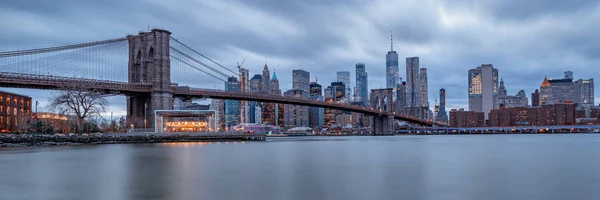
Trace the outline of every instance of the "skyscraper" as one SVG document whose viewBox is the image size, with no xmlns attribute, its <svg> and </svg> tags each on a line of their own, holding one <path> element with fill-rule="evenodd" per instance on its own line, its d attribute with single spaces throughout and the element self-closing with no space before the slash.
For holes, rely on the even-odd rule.
<svg viewBox="0 0 600 200">
<path fill-rule="evenodd" d="M 260 104 L 262 105 L 261 113 L 262 115 L 262 120 L 260 120 L 264 123 L 268 123 L 272 125 L 279 126 L 283 125 L 283 119 L 284 115 L 283 112 L 284 108 L 283 104 L 270 103 L 266 103 L 264 102 Z M 274 69 L 273 77 L 272 75 L 271 78 L 269 86 L 268 86 L 270 90 L 269 93 L 275 95 L 281 95 L 281 91 L 279 88 L 279 82 Z"/>
<path fill-rule="evenodd" d="M 337 81 L 340 82 L 344 83 L 346 91 L 345 90 L 345 94 L 344 101 L 349 103 L 351 95 L 350 78 L 350 72 L 348 71 L 338 71 L 337 74 Z"/>
<path fill-rule="evenodd" d="M 366 68 L 364 63 L 358 63 L 354 66 L 356 66 L 356 83 L 355 98 L 354 102 L 359 102 L 358 106 L 359 105 L 365 106 L 369 104 L 368 103 L 369 98 L 368 97 L 368 75 L 366 71 Z"/>
<path fill-rule="evenodd" d="M 335 102 L 338 102 L 343 100 L 344 97 L 345 99 L 345 86 L 343 82 L 331 82 L 331 86 L 333 90 L 332 93 Z"/>
<path fill-rule="evenodd" d="M 270 86 L 270 92 L 268 93 L 273 94 L 281 95 L 281 91 L 279 87 L 279 82 L 275 72 L 275 69 L 273 75 L 271 78 L 269 88 Z"/>
<path fill-rule="evenodd" d="M 262 83 L 263 79 L 262 75 L 258 74 L 256 74 L 250 79 L 249 84 L 249 91 L 250 93 L 254 93 L 261 92 L 262 90 Z M 256 123 L 263 120 L 259 119 L 256 119 L 257 108 L 260 109 L 259 103 L 254 101 L 249 101 L 251 102 L 247 102 L 249 106 L 248 107 L 249 112 L 248 112 L 247 116 L 249 116 L 249 120 L 244 122 L 252 123 Z"/>
<path fill-rule="evenodd" d="M 290 105 L 286 104 L 284 112 L 284 124 L 285 128 L 302 127 L 309 127 L 309 117 L 308 106 Z M 309 98 L 308 91 L 296 89 L 292 89 L 285 92 L 284 95 L 285 97 L 300 98 Z"/>
<path fill-rule="evenodd" d="M 324 124 L 324 108 L 316 107 L 309 107 L 309 127 L 319 129 L 317 128 L 321 128 Z M 324 101 L 324 99 L 322 95 L 322 86 L 319 84 L 315 82 L 311 82 L 310 85 L 310 97 L 308 97 L 312 100 L 320 101 Z"/>
<path fill-rule="evenodd" d="M 308 94 L 310 89 L 309 83 L 310 81 L 310 73 L 306 71 L 302 70 L 294 70 L 292 71 L 293 75 L 292 79 L 293 85 L 293 89 L 303 90 L 304 91 Z"/>
<path fill-rule="evenodd" d="M 241 68 L 241 66 L 238 66 L 239 71 L 240 89 L 241 92 L 248 92 L 249 90 L 248 86 L 249 84 L 249 70 L 244 68 Z M 241 123 L 248 122 L 250 117 L 249 114 L 249 104 L 246 100 L 242 100 L 238 102 L 240 103 L 240 119 Z"/>
<path fill-rule="evenodd" d="M 468 72 L 468 81 L 469 107 L 469 111 L 474 111 L 483 112 L 486 120 L 491 109 L 497 109 L 498 83 L 498 70 L 494 68 L 492 64 L 484 64 L 474 69 L 470 69 Z"/>
<path fill-rule="evenodd" d="M 235 100 L 225 100 L 225 127 L 228 131 L 230 127 L 236 125 L 240 122 L 239 115 L 239 101 Z M 227 82 L 225 82 L 225 90 L 228 91 L 236 92 L 240 92 L 240 84 L 236 77 L 229 77 Z"/>
<path fill-rule="evenodd" d="M 538 107 L 540 104 L 540 96 L 539 91 L 537 88 L 534 93 L 531 94 L 532 102 L 533 103 L 531 103 L 533 107 Z"/>
<path fill-rule="evenodd" d="M 427 69 L 425 68 L 421 68 L 420 71 L 419 75 L 420 81 L 420 96 L 421 106 L 425 107 L 429 107 L 428 96 L 428 88 L 427 73 Z"/>
<path fill-rule="evenodd" d="M 420 80 L 419 57 L 406 57 L 406 62 L 407 96 L 407 101 L 406 102 L 408 106 L 421 106 L 420 95 L 421 95 L 420 91 L 420 87 L 421 83 Z"/>
<path fill-rule="evenodd" d="M 589 79 L 585 80 L 579 79 L 574 84 L 574 89 L 573 87 L 575 98 L 573 99 L 575 99 L 574 103 L 577 103 L 581 106 L 593 106 L 594 104 L 594 83 L 593 79 Z"/>
<path fill-rule="evenodd" d="M 391 34 L 391 48 L 386 55 L 386 88 L 393 88 L 397 85 L 397 81 L 399 77 L 398 62 L 398 54 L 393 49 L 393 37 Z"/>
<path fill-rule="evenodd" d="M 270 83 L 271 79 L 270 78 L 270 73 L 267 65 L 266 62 L 262 73 L 262 88 L 261 92 L 267 92 L 267 93 L 271 91 L 270 87 Z"/>
<path fill-rule="evenodd" d="M 440 100 L 437 116 L 436 115 L 436 120 L 440 122 L 444 122 L 446 123 L 448 122 L 448 118 L 446 110 L 445 111 L 446 105 L 446 92 L 444 88 L 442 88 L 439 90 Z"/>
<path fill-rule="evenodd" d="M 407 106 L 406 99 L 407 101 L 406 94 L 406 82 L 401 79 L 399 79 L 401 83 L 398 83 L 396 91 L 396 98 L 394 107 L 396 112 L 400 112 L 402 113 L 404 108 Z"/>
</svg>

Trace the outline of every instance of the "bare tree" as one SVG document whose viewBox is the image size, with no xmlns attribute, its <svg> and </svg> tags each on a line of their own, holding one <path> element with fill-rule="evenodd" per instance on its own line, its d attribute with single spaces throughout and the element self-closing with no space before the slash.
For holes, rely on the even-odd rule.
<svg viewBox="0 0 600 200">
<path fill-rule="evenodd" d="M 50 98 L 50 102 L 49 106 L 50 110 L 63 114 L 75 116 L 77 119 L 77 124 L 79 128 L 84 123 L 86 118 L 101 117 L 101 113 L 105 112 L 105 108 L 108 103 L 101 93 L 97 91 L 68 90 L 63 90 L 54 95 Z"/>
</svg>

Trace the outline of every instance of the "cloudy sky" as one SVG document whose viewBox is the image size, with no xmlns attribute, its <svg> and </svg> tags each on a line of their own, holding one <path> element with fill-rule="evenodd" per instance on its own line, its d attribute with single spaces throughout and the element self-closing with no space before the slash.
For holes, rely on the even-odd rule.
<svg viewBox="0 0 600 200">
<path fill-rule="evenodd" d="M 345 1 L 335 0 L 254 0 L 250 1 L 234 0 L 114 0 L 92 1 L 68 0 L 28 0 L 16 1 L 4 0 L 0 4 L 0 51 L 70 44 L 116 38 L 146 30 L 148 26 L 170 30 L 176 38 L 233 70 L 238 62 L 246 58 L 244 66 L 253 74 L 260 73 L 266 61 L 276 72 L 284 91 L 291 88 L 291 69 L 303 69 L 309 71 L 312 79 L 317 76 L 322 85 L 335 80 L 335 71 L 351 71 L 352 85 L 355 85 L 354 64 L 360 62 L 366 63 L 370 89 L 385 86 L 385 55 L 389 49 L 390 30 L 394 32 L 394 48 L 400 56 L 400 76 L 405 77 L 404 57 L 419 56 L 421 67 L 428 68 L 430 101 L 433 105 L 433 95 L 441 88 L 446 88 L 448 108 L 467 107 L 467 70 L 489 62 L 498 68 L 510 95 L 524 89 L 528 95 L 540 86 L 544 76 L 560 78 L 567 69 L 573 71 L 576 79 L 597 78 L 600 61 L 600 1 L 592 0 L 567 1 L 549 0 L 488 0 L 484 1 L 458 0 L 449 1 L 423 0 L 388 1 L 380 0 Z M 5 89 L 25 93 L 44 104 L 49 93 L 44 91 Z M 110 102 L 115 102 L 108 110 L 124 114 L 125 97 L 112 97 Z M 221 83 L 214 84 L 214 80 L 206 87 L 223 87 Z"/>
</svg>

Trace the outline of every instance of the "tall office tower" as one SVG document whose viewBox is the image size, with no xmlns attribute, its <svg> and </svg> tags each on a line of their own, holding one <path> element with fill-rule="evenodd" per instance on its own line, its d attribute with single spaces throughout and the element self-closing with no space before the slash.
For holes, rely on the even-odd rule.
<svg viewBox="0 0 600 200">
<path fill-rule="evenodd" d="M 263 79 L 262 75 L 258 74 L 256 74 L 250 79 L 249 84 L 249 93 L 254 93 L 261 92 L 262 90 L 262 83 Z M 249 110 L 247 116 L 250 116 L 249 120 L 242 122 L 251 123 L 257 123 L 257 121 L 263 121 L 261 120 L 257 120 L 255 117 L 257 110 L 257 106 L 260 110 L 259 104 L 260 106 L 260 102 L 250 101 L 248 102 L 247 102 L 249 106 L 247 110 Z"/>
<path fill-rule="evenodd" d="M 309 117 L 308 106 L 290 105 L 286 104 L 284 109 L 284 124 L 285 128 L 302 127 L 309 127 Z M 285 97 L 300 98 L 309 98 L 309 94 L 307 91 L 296 89 L 292 89 L 285 92 L 284 95 Z"/>
<path fill-rule="evenodd" d="M 282 123 L 277 123 L 280 118 L 283 123 L 283 114 L 279 115 L 279 110 L 283 111 L 284 106 L 282 105 L 284 104 L 270 103 L 264 103 L 263 101 L 262 106 L 262 111 L 261 109 L 262 118 L 261 122 L 266 123 L 277 126 L 282 125 Z M 272 75 L 271 78 L 269 86 L 268 86 L 270 90 L 269 94 L 277 95 L 281 95 L 281 91 L 279 88 L 279 82 L 274 69 L 273 77 Z"/>
<path fill-rule="evenodd" d="M 354 66 L 356 66 L 356 83 L 355 98 L 354 102 L 359 102 L 358 106 L 359 105 L 365 106 L 369 104 L 368 99 L 369 101 L 368 94 L 368 75 L 366 71 L 366 68 L 364 63 L 358 63 Z"/>
<path fill-rule="evenodd" d="M 440 100 L 438 108 L 438 112 L 436 117 L 437 121 L 446 123 L 448 122 L 448 118 L 446 110 L 445 111 L 446 105 L 446 92 L 444 88 L 442 88 L 439 90 Z"/>
<path fill-rule="evenodd" d="M 309 83 L 310 81 L 310 73 L 306 71 L 302 70 L 294 70 L 292 71 L 293 75 L 292 79 L 293 85 L 293 89 L 303 90 L 304 91 L 308 94 L 310 89 Z"/>
<path fill-rule="evenodd" d="M 240 116 L 239 101 L 237 100 L 225 100 L 225 129 L 228 130 L 232 126 L 236 125 L 240 123 L 239 114 Z M 227 82 L 225 82 L 225 90 L 228 91 L 236 92 L 240 92 L 240 84 L 236 77 L 229 77 Z"/>
<path fill-rule="evenodd" d="M 310 93 L 308 93 L 312 96 L 323 96 L 322 87 L 321 85 L 315 82 L 310 82 Z"/>
<path fill-rule="evenodd" d="M 249 82 L 249 70 L 244 68 L 241 68 L 241 66 L 238 66 L 239 72 L 240 88 L 240 92 L 248 92 L 249 90 L 248 86 Z M 245 123 L 249 121 L 250 116 L 249 115 L 249 102 L 248 102 L 244 100 L 240 100 L 240 117 L 241 123 Z"/>
<path fill-rule="evenodd" d="M 576 103 L 580 105 L 581 106 L 593 106 L 594 104 L 594 83 L 593 79 L 589 79 L 585 80 L 580 79 L 575 82 L 573 87 L 574 93 L 574 103 Z"/>
<path fill-rule="evenodd" d="M 396 94 L 396 98 L 394 107 L 396 112 L 398 112 L 402 113 L 404 108 L 407 106 L 406 99 L 407 101 L 406 94 L 406 83 L 404 80 L 403 82 L 401 78 L 399 80 L 400 83 L 397 85 Z"/>
<path fill-rule="evenodd" d="M 271 91 L 270 86 L 270 73 L 267 64 L 265 64 L 262 74 L 262 91 L 260 92 L 267 92 L 267 93 Z"/>
<path fill-rule="evenodd" d="M 398 54 L 393 49 L 393 37 L 391 34 L 391 47 L 390 51 L 386 54 L 386 88 L 393 88 L 397 85 L 397 81 L 399 77 L 398 62 Z"/>
<path fill-rule="evenodd" d="M 490 110 L 494 109 L 498 109 L 497 100 L 498 102 L 498 70 L 494 68 L 492 64 L 484 64 L 474 69 L 470 69 L 468 72 L 468 89 L 469 101 L 469 111 L 473 111 L 484 112 L 484 116 L 487 121 Z"/>
<path fill-rule="evenodd" d="M 531 103 L 533 107 L 538 107 L 540 104 L 540 96 L 539 91 L 537 88 L 534 93 L 531 94 L 532 102 L 533 103 Z"/>
<path fill-rule="evenodd" d="M 346 91 L 345 92 L 344 102 L 350 102 L 351 93 L 350 78 L 350 72 L 348 71 L 338 71 L 337 74 L 337 81 L 340 82 L 344 83 Z"/>
<path fill-rule="evenodd" d="M 320 129 L 324 124 L 324 108 L 316 107 L 309 107 L 309 127 L 317 129 Z M 311 82 L 310 85 L 310 97 L 308 97 L 312 100 L 319 101 L 324 101 L 324 99 L 322 93 L 322 86 L 319 84 L 315 82 Z"/>
<path fill-rule="evenodd" d="M 422 107 L 420 99 L 421 94 L 420 91 L 421 91 L 420 87 L 421 83 L 420 80 L 419 57 L 407 57 L 406 60 L 406 66 L 407 96 L 407 105 L 409 106 Z"/>
<path fill-rule="evenodd" d="M 279 82 L 275 72 L 275 69 L 273 75 L 271 78 L 269 88 L 270 86 L 270 94 L 274 94 L 281 95 L 281 91 L 279 87 Z"/>
<path fill-rule="evenodd" d="M 420 101 L 422 102 L 419 104 L 423 107 L 429 107 L 428 96 L 428 88 L 427 73 L 427 69 L 425 68 L 421 68 L 419 73 L 420 83 Z"/>
<path fill-rule="evenodd" d="M 345 99 L 345 87 L 344 83 L 340 82 L 331 82 L 331 86 L 333 90 L 332 93 L 335 102 L 339 102 L 343 100 L 344 97 Z"/>
</svg>

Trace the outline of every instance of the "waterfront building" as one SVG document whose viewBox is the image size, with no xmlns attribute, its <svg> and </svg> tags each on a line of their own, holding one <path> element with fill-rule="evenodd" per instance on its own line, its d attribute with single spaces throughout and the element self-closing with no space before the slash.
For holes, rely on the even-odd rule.
<svg viewBox="0 0 600 200">
<path fill-rule="evenodd" d="M 565 102 L 567 103 L 544 104 L 537 107 L 524 107 L 504 108 L 491 110 L 489 116 L 489 127 L 515 126 L 550 126 L 571 125 L 575 125 L 578 118 L 582 118 L 576 108 L 576 104 L 570 101 Z M 585 117 L 585 111 L 582 116 Z"/>
<path fill-rule="evenodd" d="M 407 98 L 406 102 L 408 106 L 414 106 L 412 107 L 422 106 L 420 98 L 421 98 L 421 91 L 420 87 L 421 85 L 420 76 L 419 61 L 419 57 L 407 57 L 406 60 L 406 82 L 407 80 L 406 89 L 407 87 L 406 94 L 406 98 Z"/>
<path fill-rule="evenodd" d="M 462 109 L 451 109 L 450 114 L 450 119 L 449 126 L 452 127 L 481 127 L 485 126 L 485 121 L 484 112 L 476 111 L 465 111 L 465 110 L 461 108 Z"/>
<path fill-rule="evenodd" d="M 293 76 L 292 77 L 293 89 L 302 90 L 308 93 L 310 88 L 309 84 L 310 80 L 310 73 L 306 71 L 302 70 L 293 70 L 292 72 Z"/>
<path fill-rule="evenodd" d="M 428 94 L 428 88 L 427 73 L 427 69 L 425 68 L 420 68 L 419 77 L 420 87 L 420 97 L 419 97 L 421 102 L 420 105 L 424 107 L 429 107 Z"/>
<path fill-rule="evenodd" d="M 350 71 L 338 71 L 337 74 L 337 82 L 342 82 L 344 85 L 345 89 L 344 93 L 345 93 L 344 97 L 342 101 L 345 102 L 350 102 L 351 92 Z"/>
<path fill-rule="evenodd" d="M 391 47 L 390 51 L 387 52 L 386 57 L 386 88 L 393 88 L 397 85 L 397 81 L 399 77 L 398 62 L 398 54 L 393 49 L 393 38 L 391 35 Z"/>
<path fill-rule="evenodd" d="M 240 116 L 239 101 L 237 100 L 225 100 L 225 127 L 227 130 L 232 126 L 236 125 L 240 123 Z M 235 92 L 240 92 L 240 84 L 236 77 L 229 77 L 227 82 L 225 82 L 225 89 L 226 91 Z"/>
<path fill-rule="evenodd" d="M 369 105 L 368 91 L 368 73 L 366 72 L 366 68 L 364 63 L 358 63 L 355 65 L 356 69 L 356 77 L 355 98 L 355 102 L 360 102 L 359 106 L 365 106 Z"/>
<path fill-rule="evenodd" d="M 31 112 L 32 105 L 31 104 L 31 97 L 18 94 L 0 91 L 0 132 L 4 133 L 9 132 L 16 132 L 20 130 L 26 130 L 28 124 L 25 123 L 27 117 Z"/>
<path fill-rule="evenodd" d="M 468 97 L 469 111 L 483 112 L 486 119 L 489 112 L 493 109 L 497 109 L 498 91 L 498 70 L 494 68 L 492 64 L 483 64 L 478 67 L 474 69 L 470 69 L 468 72 Z"/>
</svg>

